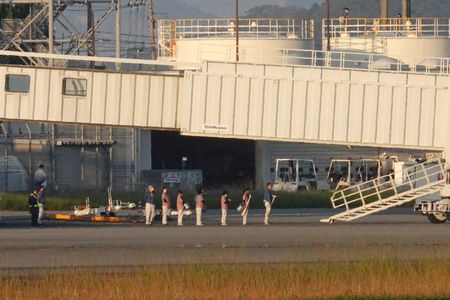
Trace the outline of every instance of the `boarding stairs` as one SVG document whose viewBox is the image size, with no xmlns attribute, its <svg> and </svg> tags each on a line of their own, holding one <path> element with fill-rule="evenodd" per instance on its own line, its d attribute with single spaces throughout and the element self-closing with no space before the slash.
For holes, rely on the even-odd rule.
<svg viewBox="0 0 450 300">
<path fill-rule="evenodd" d="M 326 219 L 322 219 L 321 222 L 330 223 L 337 221 L 349 222 L 390 208 L 399 206 L 423 197 L 431 195 L 438 192 L 445 186 L 446 176 L 445 162 L 438 160 L 434 160 L 418 164 L 414 164 L 399 171 L 365 182 L 360 183 L 338 191 L 334 192 L 331 198 L 333 208 L 345 210 Z"/>
</svg>

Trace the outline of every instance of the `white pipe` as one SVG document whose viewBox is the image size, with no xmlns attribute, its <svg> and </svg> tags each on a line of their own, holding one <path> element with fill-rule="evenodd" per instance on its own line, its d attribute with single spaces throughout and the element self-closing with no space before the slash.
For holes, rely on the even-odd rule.
<svg viewBox="0 0 450 300">
<path fill-rule="evenodd" d="M 121 63 L 128 64 L 154 65 L 171 66 L 176 66 L 180 63 L 170 61 L 148 60 L 140 59 L 118 58 L 111 57 L 85 56 L 73 55 L 53 54 L 30 52 L 20 52 L 16 51 L 0 50 L 0 56 L 32 57 L 39 58 L 67 60 L 97 62 Z M 187 66 L 196 69 L 201 67 L 201 63 L 183 63 L 183 66 Z"/>
</svg>

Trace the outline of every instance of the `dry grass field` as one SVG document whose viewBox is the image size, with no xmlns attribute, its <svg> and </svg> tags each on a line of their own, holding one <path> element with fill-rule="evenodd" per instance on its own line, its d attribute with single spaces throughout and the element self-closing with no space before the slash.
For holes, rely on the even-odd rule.
<svg viewBox="0 0 450 300">
<path fill-rule="evenodd" d="M 260 300 L 267 299 L 450 299 L 450 261 L 428 260 L 418 261 L 370 260 L 353 262 L 319 262 L 315 263 L 252 265 L 200 265 L 178 266 L 151 266 L 135 269 L 94 270 L 90 269 L 56 269 L 45 272 L 36 272 L 32 275 L 0 275 L 0 299 L 156 299 L 256 299 Z"/>
</svg>

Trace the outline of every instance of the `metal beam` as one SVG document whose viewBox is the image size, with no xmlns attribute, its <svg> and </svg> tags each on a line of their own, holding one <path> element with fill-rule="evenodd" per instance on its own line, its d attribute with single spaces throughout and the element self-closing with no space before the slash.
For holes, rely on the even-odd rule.
<svg viewBox="0 0 450 300">
<path fill-rule="evenodd" d="M 85 46 L 90 40 L 94 32 L 97 28 L 101 26 L 102 23 L 106 20 L 109 15 L 114 9 L 114 7 L 111 7 L 97 22 L 96 24 L 87 31 L 81 35 L 77 41 L 77 45 L 74 47 L 70 48 L 67 52 L 67 54 L 73 54 L 77 52 L 77 50 Z"/>
<path fill-rule="evenodd" d="M 8 40 L 8 42 L 15 46 L 15 47 L 18 51 L 25 52 L 22 48 L 21 45 L 12 40 L 9 36 L 4 33 L 2 29 L 0 29 L 0 35 L 2 38 L 3 39 Z M 20 57 L 22 61 L 26 64 L 27 64 L 30 62 L 35 65 L 39 65 L 37 64 L 39 63 L 30 57 L 28 57 L 24 56 L 24 57 Z M 29 60 L 28 62 L 25 58 L 25 57 L 28 58 Z M 7 51 L 10 52 L 17 52 L 15 51 Z M 25 45 L 22 45 L 26 48 L 27 48 Z M 5 50 L 1 50 L 0 48 L 0 51 L 4 51 Z M 28 50 L 32 50 L 28 48 L 27 51 Z"/>
<path fill-rule="evenodd" d="M 65 29 L 70 32 L 77 37 L 79 37 L 81 34 L 69 20 L 61 11 L 59 14 L 59 18 L 56 19 L 57 22 Z"/>
<path fill-rule="evenodd" d="M 31 18 L 32 14 L 31 14 L 24 20 L 25 22 L 24 26 L 23 26 L 19 32 L 15 33 L 14 37 L 12 37 L 8 43 L 4 46 L 2 50 L 7 49 L 12 45 L 10 44 L 14 44 L 19 40 L 20 40 L 22 34 L 33 24 L 40 18 L 44 18 L 48 15 L 44 14 L 47 12 L 47 5 L 46 5 L 40 9 L 38 13 Z"/>
<path fill-rule="evenodd" d="M 0 56 L 12 56 L 30 58 L 34 57 L 35 58 L 53 59 L 64 60 L 83 61 L 94 62 L 117 63 L 140 65 L 138 64 L 145 65 L 177 66 L 179 63 L 171 61 L 150 60 L 138 59 L 121 58 L 109 57 L 85 56 L 76 55 L 54 54 L 41 53 L 31 52 L 24 52 L 12 51 L 0 50 Z M 183 67 L 186 67 L 192 69 L 198 69 L 201 67 L 201 63 L 182 63 Z"/>
</svg>

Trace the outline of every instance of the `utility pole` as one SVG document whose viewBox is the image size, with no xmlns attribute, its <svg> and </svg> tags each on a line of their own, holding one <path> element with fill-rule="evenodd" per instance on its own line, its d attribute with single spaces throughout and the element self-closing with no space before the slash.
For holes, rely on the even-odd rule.
<svg viewBox="0 0 450 300">
<path fill-rule="evenodd" d="M 54 28 L 53 9 L 53 0 L 48 0 L 48 52 L 49 54 L 53 54 L 54 50 Z M 49 66 L 53 66 L 53 59 L 49 59 L 49 63 L 48 61 Z"/>
<path fill-rule="evenodd" d="M 327 0 L 327 51 L 331 51 L 330 31 L 330 0 Z"/>
<path fill-rule="evenodd" d="M 94 21 L 94 15 L 92 7 L 92 2 L 88 1 L 87 4 L 87 31 L 92 30 L 92 33 L 90 37 L 90 41 L 87 48 L 87 52 L 88 56 L 95 56 L 96 54 L 95 38 Z M 95 63 L 91 61 L 91 68 L 94 68 Z"/>
<path fill-rule="evenodd" d="M 121 56 L 121 13 L 120 2 L 119 0 L 115 0 L 115 6 L 116 4 L 115 11 L 115 52 L 116 58 L 120 58 Z M 116 63 L 116 69 L 119 70 L 121 65 L 118 63 Z"/>
<path fill-rule="evenodd" d="M 157 58 L 156 53 L 156 46 L 155 35 L 156 21 L 154 15 L 154 13 L 153 0 L 147 0 L 147 5 L 149 20 L 150 40 L 150 58 L 151 60 L 155 60 Z"/>
<path fill-rule="evenodd" d="M 235 4 L 236 12 L 236 17 L 235 21 L 236 23 L 235 27 L 236 45 L 236 62 L 239 62 L 239 0 L 236 0 L 236 6 Z"/>
</svg>

